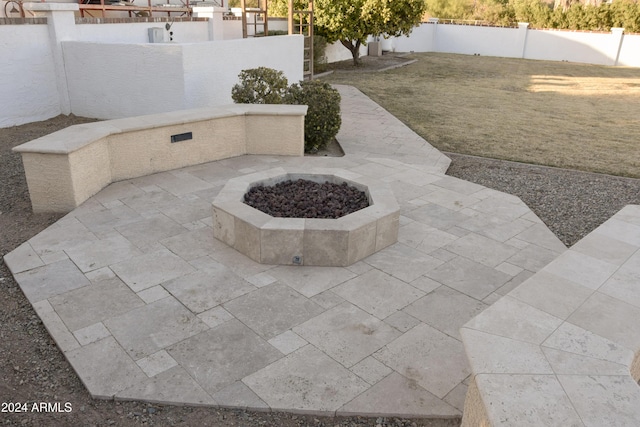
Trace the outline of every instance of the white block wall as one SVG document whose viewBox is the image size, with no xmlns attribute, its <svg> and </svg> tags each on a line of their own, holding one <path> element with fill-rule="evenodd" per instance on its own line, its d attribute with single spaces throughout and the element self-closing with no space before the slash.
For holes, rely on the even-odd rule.
<svg viewBox="0 0 640 427">
<path fill-rule="evenodd" d="M 479 54 L 483 56 L 516 57 L 521 57 L 522 53 L 522 46 L 519 39 L 519 28 L 513 28 L 486 27 L 474 26 L 461 26 L 445 25 L 437 24 L 437 34 L 435 42 L 435 51 L 442 52 L 465 54 Z"/>
<path fill-rule="evenodd" d="M 325 55 L 327 63 L 331 63 L 346 60 L 352 59 L 352 55 L 350 50 L 345 47 L 339 42 L 335 42 L 326 46 Z M 360 56 L 366 56 L 368 51 L 368 46 L 361 46 L 360 51 Z"/>
<path fill-rule="evenodd" d="M 78 4 L 42 3 L 29 3 L 40 15 L 53 16 L 55 24 L 0 25 L 0 93 L 0 128 L 47 119 L 71 110 L 74 114 L 105 118 L 111 118 L 165 111 L 169 109 L 221 104 L 229 101 L 229 93 L 241 69 L 265 66 L 283 70 L 292 82 L 302 79 L 302 40 L 283 40 L 279 37 L 242 40 L 241 21 L 177 22 L 173 24 L 174 44 L 148 45 L 148 27 L 164 27 L 164 23 L 74 24 L 73 14 Z M 425 23 L 414 29 L 411 35 L 383 41 L 383 49 L 401 52 L 442 52 L 578 62 L 613 65 L 618 56 L 618 65 L 640 67 L 640 34 L 600 33 L 482 27 Z M 338 42 L 328 46 L 326 52 L 328 63 L 352 58 L 350 52 Z M 283 22 L 273 21 L 272 29 L 278 28 Z M 368 47 L 362 46 L 360 55 L 366 55 Z"/>
<path fill-rule="evenodd" d="M 75 40 L 87 42 L 114 43 L 149 43 L 148 29 L 154 27 L 161 27 L 165 36 L 165 41 L 169 42 L 169 35 L 164 22 L 137 22 L 135 23 L 93 24 L 80 24 L 76 25 L 77 36 Z M 203 42 L 209 40 L 209 34 L 208 23 L 205 21 L 196 21 L 192 22 L 173 22 L 171 29 L 173 32 L 173 42 L 177 43 L 190 42 Z"/>
<path fill-rule="evenodd" d="M 435 34 L 436 26 L 432 24 L 425 24 L 415 27 L 409 36 L 393 37 L 389 39 L 391 48 L 390 50 L 398 52 L 428 52 L 435 51 L 435 45 L 436 39 Z"/>
<path fill-rule="evenodd" d="M 117 44 L 74 42 L 63 42 L 65 67 L 72 113 L 77 115 L 105 119 L 156 113 L 184 108 L 184 80 L 182 74 L 182 45 L 173 44 Z"/>
<path fill-rule="evenodd" d="M 44 120 L 60 114 L 60 104 L 54 69 L 53 55 L 49 42 L 48 25 L 0 25 L 0 54 L 3 58 L 0 62 L 0 128 L 37 121 Z"/>
<path fill-rule="evenodd" d="M 262 66 L 282 71 L 290 83 L 298 82 L 303 79 L 303 37 L 298 35 L 288 36 L 289 35 L 242 39 L 184 45 L 183 54 L 183 64 L 185 87 L 185 102 L 186 108 L 227 104 L 232 102 L 231 95 L 231 89 L 238 81 L 238 75 L 242 70 Z"/>
<path fill-rule="evenodd" d="M 171 111 L 196 107 L 221 105 L 231 103 L 231 87 L 239 81 L 237 77 L 241 70 L 261 66 L 282 70 L 291 83 L 302 79 L 302 36 L 281 36 L 277 37 L 217 41 L 188 44 L 115 44 L 72 42 L 63 42 L 72 114 L 109 119 Z"/>
<path fill-rule="evenodd" d="M 530 59 L 577 62 L 606 65 L 614 65 L 617 49 L 615 37 L 609 33 L 598 33 L 563 31 L 541 30 L 529 30 L 527 37 L 527 43 L 525 53 L 525 58 Z"/>
<path fill-rule="evenodd" d="M 631 35 L 624 35 L 624 39 L 619 55 L 618 65 L 636 67 L 640 67 L 640 34 L 635 34 Z"/>
<path fill-rule="evenodd" d="M 424 23 L 414 29 L 410 35 L 391 39 L 392 50 L 399 52 L 435 52 L 465 54 L 479 54 L 484 56 L 509 57 L 544 60 L 577 62 L 606 65 L 622 65 L 640 67 L 640 34 L 627 34 L 622 37 L 614 30 L 610 32 L 586 32 L 551 30 L 537 30 L 527 29 L 524 23 L 520 28 L 510 28 Z"/>
</svg>

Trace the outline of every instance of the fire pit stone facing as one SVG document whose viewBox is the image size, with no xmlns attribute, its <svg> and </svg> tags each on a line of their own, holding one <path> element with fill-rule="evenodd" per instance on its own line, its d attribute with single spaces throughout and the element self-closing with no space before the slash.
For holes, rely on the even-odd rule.
<svg viewBox="0 0 640 427">
<path fill-rule="evenodd" d="M 396 242 L 398 235 L 400 209 L 391 190 L 384 183 L 341 169 L 314 168 L 310 170 L 276 168 L 251 174 L 229 180 L 213 202 L 213 222 L 214 236 L 255 261 L 263 264 L 329 266 L 348 266 Z M 244 194 L 252 187 L 259 185 L 270 186 L 282 181 L 304 179 L 320 183 L 329 182 L 340 184 L 344 182 L 366 192 L 370 206 L 337 219 L 275 218 L 243 203 Z"/>
</svg>

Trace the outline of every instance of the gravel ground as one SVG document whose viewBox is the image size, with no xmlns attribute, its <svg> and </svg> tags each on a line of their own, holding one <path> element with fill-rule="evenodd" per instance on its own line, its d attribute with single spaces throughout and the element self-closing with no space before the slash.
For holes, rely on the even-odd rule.
<svg viewBox="0 0 640 427">
<path fill-rule="evenodd" d="M 161 406 L 137 402 L 118 402 L 92 399 L 62 354 L 58 349 L 4 264 L 0 261 L 0 403 L 28 403 L 29 413 L 0 413 L 0 426 L 36 426 L 40 427 L 83 426 L 185 426 L 300 427 L 304 426 L 323 427 L 454 427 L 460 425 L 460 419 L 421 419 L 407 420 L 392 418 L 320 417 L 282 413 L 266 413 L 214 408 Z M 70 116 L 60 116 L 51 120 L 0 130 L 0 258 L 57 220 L 60 215 L 38 215 L 32 214 L 20 156 L 10 151 L 12 147 L 73 124 L 91 120 Z M 41 402 L 59 404 L 63 412 L 67 402 L 71 404 L 71 412 L 43 413 L 31 412 L 32 404 Z M 337 155 L 329 150 L 317 155 Z"/>
<path fill-rule="evenodd" d="M 48 402 L 71 403 L 72 411 L 68 413 L 0 413 L 0 425 L 53 426 L 81 425 L 86 426 L 118 426 L 141 425 L 176 426 L 274 426 L 407 427 L 411 426 L 452 427 L 459 425 L 460 420 L 409 420 L 378 418 L 336 418 L 305 416 L 281 413 L 262 413 L 210 408 L 174 407 L 132 402 L 101 401 L 92 399 L 48 334 L 5 266 L 0 263 L 0 361 L 0 402 Z M 448 174 L 520 196 L 566 245 L 571 245 L 627 204 L 640 204 L 640 180 L 535 166 L 453 154 L 449 154 L 453 162 Z M 31 213 L 24 173 L 19 156 L 10 151 L 11 147 L 72 124 L 87 121 L 81 118 L 60 116 L 51 120 L 0 130 L 0 255 L 4 255 L 58 219 L 58 215 L 36 215 Z"/>
</svg>

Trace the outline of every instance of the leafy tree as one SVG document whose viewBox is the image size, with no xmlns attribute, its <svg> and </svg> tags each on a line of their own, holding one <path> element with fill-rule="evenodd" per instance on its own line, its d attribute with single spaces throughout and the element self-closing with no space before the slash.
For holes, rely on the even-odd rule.
<svg viewBox="0 0 640 427">
<path fill-rule="evenodd" d="M 514 8 L 510 5 L 508 1 L 502 0 L 477 0 L 474 7 L 473 19 L 483 20 L 493 25 L 511 25 L 515 20 L 515 13 Z"/>
<path fill-rule="evenodd" d="M 514 10 L 515 17 L 514 21 L 521 22 L 527 22 L 534 28 L 541 28 L 550 27 L 552 7 L 547 3 L 542 2 L 538 0 L 512 0 L 511 5 Z"/>
<path fill-rule="evenodd" d="M 470 0 L 425 0 L 426 6 L 426 12 L 428 16 L 436 18 L 449 19 L 467 19 L 472 16 L 474 9 L 474 2 Z"/>
<path fill-rule="evenodd" d="M 360 46 L 365 45 L 369 35 L 380 36 L 378 35 L 399 36 L 405 34 L 409 34 L 414 27 L 419 24 L 425 11 L 425 0 L 316 0 L 314 4 L 315 10 L 315 21 L 318 32 L 326 38 L 328 42 L 340 41 L 352 54 L 354 65 L 360 64 L 359 54 Z"/>
<path fill-rule="evenodd" d="M 268 12 L 269 16 L 278 17 L 288 17 L 288 0 L 268 0 Z M 294 10 L 306 10 L 308 7 L 308 1 L 300 0 L 294 0 Z"/>
</svg>

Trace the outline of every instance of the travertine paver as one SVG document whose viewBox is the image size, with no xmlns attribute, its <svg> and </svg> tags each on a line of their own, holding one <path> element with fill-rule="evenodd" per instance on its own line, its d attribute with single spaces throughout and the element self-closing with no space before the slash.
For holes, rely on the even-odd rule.
<svg viewBox="0 0 640 427">
<path fill-rule="evenodd" d="M 308 321 L 294 328 L 294 332 L 326 353 L 341 364 L 348 368 L 360 361 L 401 335 L 399 331 L 349 303 L 345 302 Z"/>
<path fill-rule="evenodd" d="M 168 346 L 209 329 L 204 323 L 172 297 L 168 297 L 104 321 L 105 325 L 118 340 L 127 353 L 136 361 Z"/>
<path fill-rule="evenodd" d="M 217 263 L 220 268 L 203 271 L 199 271 L 164 282 L 162 286 L 194 313 L 200 313 L 243 295 L 257 288 L 239 277 L 224 265 Z"/>
<path fill-rule="evenodd" d="M 321 351 L 311 345 L 307 345 L 299 350 L 256 372 L 246 377 L 243 382 L 263 398 L 270 407 L 276 410 L 300 410 L 319 413 L 333 412 L 369 388 L 368 384 Z"/>
<path fill-rule="evenodd" d="M 130 311 L 135 308 L 143 306 L 144 302 L 126 285 L 117 277 L 100 281 L 90 286 L 84 286 L 75 290 L 53 297 L 49 298 L 49 302 L 68 327 L 73 331 Z M 79 305 L 84 309 L 78 310 Z"/>
<path fill-rule="evenodd" d="M 334 288 L 333 292 L 342 297 L 348 301 L 380 319 L 384 319 L 424 295 L 422 291 L 377 269 L 373 269 Z"/>
<path fill-rule="evenodd" d="M 167 349 L 168 353 L 206 390 L 210 393 L 214 393 L 281 358 L 282 354 L 254 332 L 237 320 L 232 319 L 217 327 L 182 341 Z"/>
<path fill-rule="evenodd" d="M 376 415 L 406 417 L 415 417 L 426 411 L 434 411 L 444 416 L 454 416 L 458 414 L 458 410 L 417 385 L 406 377 L 394 372 L 389 375 L 365 392 L 338 410 L 338 415 L 355 415 L 365 413 Z"/>
<path fill-rule="evenodd" d="M 485 424 L 500 426 L 574 425 L 579 426 L 636 426 L 640 421 L 640 396 L 638 364 L 640 304 L 638 285 L 640 278 L 640 234 L 637 226 L 640 216 L 640 206 L 627 206 L 602 225 L 469 322 L 460 331 L 474 376 L 469 391 L 463 421 L 464 427 Z"/>
<path fill-rule="evenodd" d="M 25 295 L 32 303 L 46 299 L 88 285 L 90 282 L 77 268 L 70 260 L 64 260 L 38 267 L 15 275 L 16 279 L 20 284 Z"/>
<path fill-rule="evenodd" d="M 46 326 L 93 396 L 182 404 L 368 415 L 459 416 L 470 373 L 458 331 L 459 325 L 484 310 L 566 249 L 530 210 L 515 197 L 444 175 L 450 160 L 354 88 L 341 87 L 343 122 L 338 138 L 347 155 L 342 158 L 243 156 L 111 184 L 57 223 L 6 256 L 5 260 Z M 340 168 L 353 175 L 385 181 L 400 205 L 400 241 L 348 267 L 302 267 L 259 264 L 213 238 L 211 203 L 229 178 L 277 168 Z M 512 323 L 504 326 L 504 340 L 547 339 L 549 349 L 572 333 L 559 328 L 554 316 L 532 306 L 524 314 L 540 322 L 531 330 Z M 569 310 L 582 296 L 576 292 L 554 303 L 554 310 Z M 501 316 L 488 314 L 475 322 L 478 329 L 502 323 Z M 614 278 L 603 287 L 603 299 L 621 294 Z M 525 304 L 508 296 L 505 303 L 515 311 Z M 589 317 L 578 310 L 574 323 L 587 324 Z M 523 287 L 518 297 L 534 300 L 535 294 Z M 615 223 L 600 234 L 604 242 L 615 230 Z M 624 257 L 625 250 L 608 253 L 609 260 Z M 579 253 L 593 257 L 593 248 L 585 244 Z M 562 355 L 551 354 L 555 364 L 565 366 Z M 558 278 L 573 272 L 557 270 Z M 600 348 L 596 339 L 589 346 Z M 619 274 L 636 274 L 633 269 Z"/>
<path fill-rule="evenodd" d="M 138 292 L 148 288 L 188 274 L 196 270 L 185 261 L 165 248 L 161 249 L 147 253 L 113 265 L 111 268 L 133 291 Z"/>
<path fill-rule="evenodd" d="M 238 298 L 224 305 L 225 309 L 265 339 L 270 339 L 323 312 L 322 308 L 284 284 L 274 283 Z"/>
<path fill-rule="evenodd" d="M 470 374 L 461 342 L 426 324 L 419 324 L 374 354 L 374 357 L 396 371 L 415 381 L 422 387 L 439 397 L 442 398 Z"/>
<path fill-rule="evenodd" d="M 445 333 L 450 336 L 458 339 L 460 338 L 458 330 L 469 320 L 484 310 L 488 305 L 484 303 L 446 286 L 441 286 L 424 297 L 416 300 L 402 311 Z"/>
</svg>

